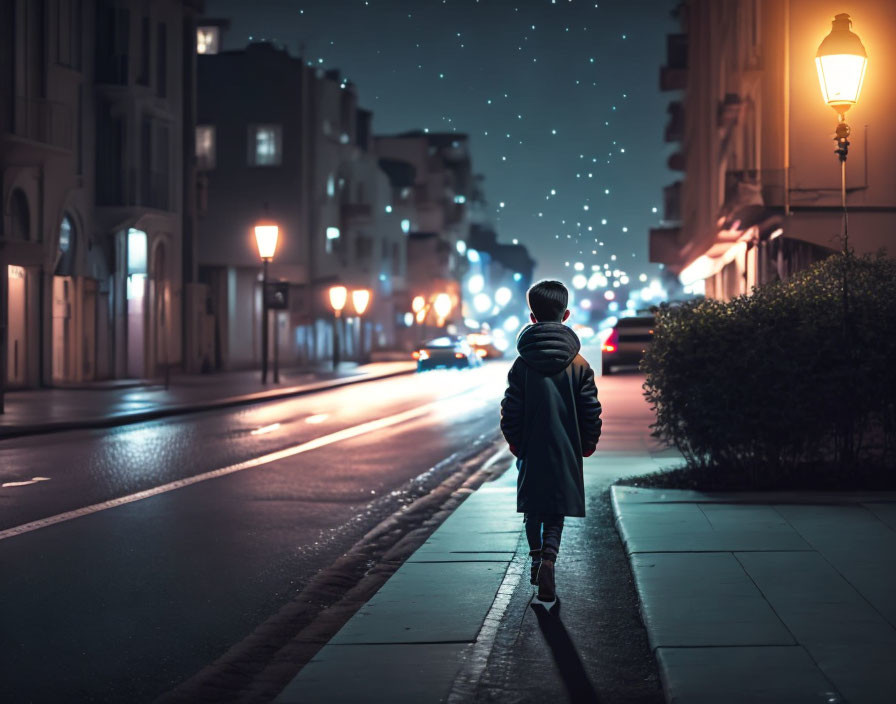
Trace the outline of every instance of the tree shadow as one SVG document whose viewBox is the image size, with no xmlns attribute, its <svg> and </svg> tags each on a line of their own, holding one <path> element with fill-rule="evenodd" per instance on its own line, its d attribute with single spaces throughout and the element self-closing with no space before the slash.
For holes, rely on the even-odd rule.
<svg viewBox="0 0 896 704">
<path fill-rule="evenodd" d="M 539 626 L 551 652 L 571 701 L 577 703 L 599 703 L 600 699 L 586 673 L 581 659 L 560 617 L 560 601 L 558 597 L 554 602 L 546 603 L 534 600 L 530 605 L 536 616 Z"/>
</svg>

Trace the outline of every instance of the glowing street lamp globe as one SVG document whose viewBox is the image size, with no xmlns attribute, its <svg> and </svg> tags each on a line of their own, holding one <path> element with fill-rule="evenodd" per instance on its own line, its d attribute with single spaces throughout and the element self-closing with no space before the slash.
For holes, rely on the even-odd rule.
<svg viewBox="0 0 896 704">
<path fill-rule="evenodd" d="M 336 286 L 332 286 L 329 290 L 329 295 L 330 303 L 335 313 L 340 313 L 346 305 L 348 292 L 345 286 L 338 285 Z"/>
<path fill-rule="evenodd" d="M 433 306 L 437 316 L 441 319 L 446 318 L 451 311 L 452 307 L 451 299 L 449 295 L 445 293 L 440 293 L 435 299 Z"/>
<path fill-rule="evenodd" d="M 371 292 L 366 289 L 358 289 L 353 291 L 352 292 L 352 301 L 354 309 L 359 316 L 364 314 L 370 302 Z"/>
<path fill-rule="evenodd" d="M 273 259 L 276 249 L 279 233 L 279 228 L 276 224 L 266 223 L 260 223 L 254 226 L 254 232 L 259 253 L 260 259 L 269 261 Z"/>
<path fill-rule="evenodd" d="M 832 23 L 832 29 L 819 46 L 815 60 L 822 95 L 825 102 L 842 116 L 858 99 L 861 90 L 867 64 L 867 54 L 859 37 L 851 31 L 851 19 L 847 13 L 837 14 Z"/>
</svg>

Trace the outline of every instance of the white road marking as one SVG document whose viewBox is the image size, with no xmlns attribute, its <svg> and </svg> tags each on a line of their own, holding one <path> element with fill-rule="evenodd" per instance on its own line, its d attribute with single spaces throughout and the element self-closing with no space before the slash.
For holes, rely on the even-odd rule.
<svg viewBox="0 0 896 704">
<path fill-rule="evenodd" d="M 329 416 L 329 414 L 323 413 L 308 416 L 305 420 L 306 422 L 312 424 L 316 424 L 321 423 L 326 420 Z"/>
<path fill-rule="evenodd" d="M 424 415 L 444 402 L 443 399 L 387 417 L 367 422 L 326 435 L 289 448 L 190 477 L 168 483 L 142 491 L 41 519 L 0 531 L 0 540 L 6 539 L 64 522 L 189 486 L 204 481 L 267 464 L 398 424 Z"/>
<path fill-rule="evenodd" d="M 260 427 L 250 432 L 251 435 L 259 435 L 264 434 L 275 431 L 281 427 L 280 422 Z"/>
<path fill-rule="evenodd" d="M 17 482 L 9 482 L 3 483 L 0 487 L 4 488 L 9 487 L 15 487 L 24 486 L 50 480 L 50 478 L 44 477 L 34 477 L 30 480 Z"/>
</svg>

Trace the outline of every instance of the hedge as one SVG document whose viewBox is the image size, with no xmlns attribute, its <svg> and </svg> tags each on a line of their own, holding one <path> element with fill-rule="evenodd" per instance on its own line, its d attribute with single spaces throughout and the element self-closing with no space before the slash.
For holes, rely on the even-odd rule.
<svg viewBox="0 0 896 704">
<path fill-rule="evenodd" d="M 727 302 L 709 299 L 657 307 L 654 339 L 641 365 L 646 374 L 645 396 L 656 412 L 653 436 L 680 449 L 691 469 L 734 472 L 758 484 L 812 467 L 836 468 L 840 476 L 893 468 L 896 451 L 896 262 L 882 255 L 858 257 L 850 253 L 833 255 L 787 280 L 765 285 Z"/>
</svg>

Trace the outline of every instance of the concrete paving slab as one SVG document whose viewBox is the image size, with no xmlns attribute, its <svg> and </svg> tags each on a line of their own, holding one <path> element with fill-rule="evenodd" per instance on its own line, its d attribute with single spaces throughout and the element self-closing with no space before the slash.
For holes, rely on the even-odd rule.
<svg viewBox="0 0 896 704">
<path fill-rule="evenodd" d="M 437 703 L 445 700 L 470 644 L 395 644 L 391 645 L 327 645 L 305 666 L 299 674 L 275 700 L 277 704 L 363 703 L 420 704 Z"/>
<path fill-rule="evenodd" d="M 890 527 L 891 529 L 896 530 L 896 503 L 872 502 L 866 502 L 861 505 L 870 511 L 880 520 Z"/>
<path fill-rule="evenodd" d="M 649 553 L 632 555 L 631 562 L 638 590 L 641 596 L 641 610 L 652 647 L 690 646 L 792 645 L 793 638 L 733 555 L 729 553 Z"/>
<path fill-rule="evenodd" d="M 509 564 L 508 562 L 406 562 L 365 606 L 361 608 L 331 640 L 331 644 L 370 643 L 411 643 L 466 642 L 474 640 L 492 603 Z"/>
<path fill-rule="evenodd" d="M 784 623 L 809 653 L 824 673 L 850 702 L 880 703 L 891 702 L 896 686 L 896 631 L 820 554 L 813 552 L 779 553 L 742 553 L 735 555 Z"/>
<path fill-rule="evenodd" d="M 701 552 L 751 550 L 810 550 L 809 546 L 787 521 L 771 507 L 682 503 L 662 503 L 622 502 L 617 504 L 617 525 L 629 553 L 650 552 L 673 552 L 684 551 Z"/>
<path fill-rule="evenodd" d="M 486 533 L 460 532 L 450 533 L 446 535 L 435 534 L 426 541 L 415 553 L 414 557 L 436 553 L 464 552 L 469 553 L 492 553 L 496 552 L 515 553 L 519 537 L 520 526 L 513 532 L 494 532 Z"/>
<path fill-rule="evenodd" d="M 837 692 L 801 646 L 773 646 L 768 647 L 684 648 L 661 648 L 656 651 L 667 699 L 670 704 L 807 704 L 840 704 L 845 701 Z"/>
<path fill-rule="evenodd" d="M 782 505 L 776 508 L 802 536 L 816 550 L 894 626 L 896 626 L 896 564 L 896 533 L 873 512 L 861 505 L 829 506 Z"/>
</svg>

